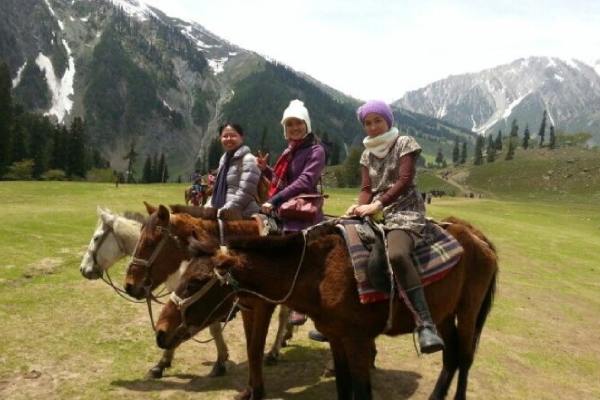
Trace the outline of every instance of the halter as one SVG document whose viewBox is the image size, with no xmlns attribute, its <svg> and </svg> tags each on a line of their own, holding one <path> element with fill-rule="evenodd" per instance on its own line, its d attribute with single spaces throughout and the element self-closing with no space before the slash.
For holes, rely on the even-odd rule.
<svg viewBox="0 0 600 400">
<path fill-rule="evenodd" d="M 215 268 L 213 271 L 214 275 L 204 287 L 197 292 L 188 297 L 184 298 L 179 297 L 175 292 L 171 293 L 170 299 L 176 306 L 180 312 L 182 322 L 175 330 L 186 329 L 191 336 L 191 330 L 185 318 L 185 311 L 193 304 L 200 300 L 214 286 L 217 281 L 223 285 L 232 287 L 232 292 L 228 293 L 211 311 L 199 326 L 203 327 L 216 311 L 232 296 L 242 293 L 247 293 L 255 296 L 267 302 L 274 304 L 281 304 L 288 300 L 295 288 L 302 264 L 303 264 L 307 245 L 307 233 L 310 228 L 301 231 L 303 238 L 303 244 L 302 251 L 290 289 L 283 298 L 276 300 L 270 298 L 250 289 L 242 288 L 239 283 L 233 276 L 229 268 L 225 273 L 221 273 Z M 238 306 L 238 300 L 236 300 L 229 313 L 228 317 L 231 315 L 236 306 Z"/>
<path fill-rule="evenodd" d="M 128 297 L 125 290 L 121 288 L 116 286 L 113 282 L 110 276 L 108 269 L 104 270 L 98 262 L 97 258 L 97 254 L 107 237 L 112 233 L 119 249 L 123 254 L 127 254 L 125 247 L 114 230 L 112 226 L 106 224 L 106 228 L 100 238 L 99 242 L 92 251 L 90 251 L 94 265 L 94 267 L 98 267 L 102 273 L 101 279 L 117 293 L 121 297 L 131 302 L 136 303 L 141 303 L 142 301 L 133 300 Z"/>
</svg>

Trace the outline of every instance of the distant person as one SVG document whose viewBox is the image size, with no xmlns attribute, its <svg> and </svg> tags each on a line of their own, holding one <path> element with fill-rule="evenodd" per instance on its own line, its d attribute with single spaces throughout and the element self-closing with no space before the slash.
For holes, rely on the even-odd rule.
<svg viewBox="0 0 600 400">
<path fill-rule="evenodd" d="M 244 139 L 244 132 L 242 126 L 228 121 L 219 128 L 220 139 L 224 152 L 220 160 L 214 184 L 212 196 L 207 206 L 219 209 L 238 209 L 245 218 L 259 211 L 259 206 L 256 201 L 257 191 L 257 186 L 261 174 L 254 156 L 248 146 L 243 145 Z M 209 185 L 211 179 L 209 175 Z"/>
<path fill-rule="evenodd" d="M 285 202 L 301 194 L 319 194 L 318 184 L 325 165 L 325 149 L 312 132 L 309 113 L 302 101 L 296 99 L 291 101 L 289 105 L 284 111 L 281 122 L 288 145 L 272 168 L 267 164 L 268 154 L 257 157 L 258 166 L 270 182 L 268 193 L 268 200 L 262 204 L 261 209 L 264 213 L 268 214 L 277 209 Z M 319 210 L 313 221 L 282 218 L 284 232 L 296 232 L 323 220 L 323 212 Z M 306 315 L 292 311 L 289 322 L 295 325 L 302 325 L 307 319 Z"/>
<path fill-rule="evenodd" d="M 413 314 L 417 328 L 421 353 L 432 353 L 443 349 L 444 345 L 432 320 L 419 275 L 410 255 L 425 226 L 425 208 L 423 200 L 415 185 L 416 164 L 421 148 L 413 137 L 401 135 L 393 125 L 394 121 L 393 113 L 389 105 L 382 101 L 372 100 L 357 108 L 357 116 L 367 136 L 363 141 L 365 148 L 360 158 L 361 172 L 361 189 L 358 199 L 358 203 L 349 207 L 345 214 L 364 217 L 380 215 L 386 234 L 389 252 L 389 258 L 396 281 L 406 294 L 410 303 L 408 309 L 414 309 Z"/>
</svg>

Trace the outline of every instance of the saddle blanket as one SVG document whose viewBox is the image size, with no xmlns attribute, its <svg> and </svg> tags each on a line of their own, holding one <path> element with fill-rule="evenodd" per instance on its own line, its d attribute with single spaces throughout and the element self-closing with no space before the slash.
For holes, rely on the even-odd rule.
<svg viewBox="0 0 600 400">
<path fill-rule="evenodd" d="M 411 256 L 420 275 L 422 283 L 425 286 L 441 279 L 458 263 L 463 252 L 463 248 L 457 240 L 444 229 L 432 221 L 428 220 L 421 239 L 416 244 Z M 360 302 L 365 304 L 383 301 L 389 299 L 389 293 L 376 289 L 369 280 L 368 273 L 369 250 L 363 242 L 357 228 L 364 222 L 357 220 L 342 220 L 336 225 L 343 235 L 352 261 Z M 390 272 L 386 272 L 387 280 Z"/>
</svg>

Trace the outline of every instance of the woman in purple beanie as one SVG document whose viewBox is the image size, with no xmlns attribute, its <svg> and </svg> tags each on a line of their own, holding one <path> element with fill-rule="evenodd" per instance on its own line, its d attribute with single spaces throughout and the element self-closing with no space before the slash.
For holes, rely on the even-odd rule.
<svg viewBox="0 0 600 400">
<path fill-rule="evenodd" d="M 444 344 L 437 331 L 431 317 L 419 276 L 410 254 L 425 225 L 425 208 L 422 197 L 415 187 L 416 164 L 421 148 L 413 137 L 401 135 L 393 125 L 394 119 L 390 106 L 383 101 L 371 100 L 357 109 L 357 116 L 362 125 L 367 136 L 363 141 L 365 148 L 361 156 L 361 189 L 357 203 L 349 207 L 346 214 L 364 217 L 381 215 L 388 245 L 390 263 L 397 283 L 405 292 L 409 300 L 408 308 L 413 311 L 419 337 L 419 344 L 422 353 L 432 353 L 443 349 Z"/>
</svg>

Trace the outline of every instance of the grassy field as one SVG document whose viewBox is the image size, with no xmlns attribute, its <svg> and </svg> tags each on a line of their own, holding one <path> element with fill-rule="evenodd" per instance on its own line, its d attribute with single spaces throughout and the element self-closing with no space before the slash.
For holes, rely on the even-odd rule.
<svg viewBox="0 0 600 400">
<path fill-rule="evenodd" d="M 0 315 L 2 323 L 0 346 L 0 399 L 68 398 L 89 399 L 185 399 L 189 398 L 228 399 L 245 384 L 247 369 L 241 323 L 237 318 L 224 334 L 232 352 L 229 374 L 221 378 L 205 378 L 216 355 L 212 344 L 185 343 L 176 355 L 174 364 L 163 380 L 147 380 L 143 376 L 159 357 L 144 305 L 127 303 L 101 282 L 84 280 L 77 269 L 96 222 L 95 205 L 100 204 L 116 211 L 143 210 L 142 201 L 170 204 L 182 201 L 183 185 L 123 185 L 117 189 L 108 184 L 21 182 L 0 182 L 0 202 L 4 211 L 0 228 Z M 427 212 L 438 219 L 451 214 L 469 220 L 481 229 L 498 245 L 501 271 L 496 301 L 483 335 L 471 375 L 469 397 L 477 399 L 600 399 L 600 251 L 600 205 L 581 196 L 532 199 L 525 195 L 501 199 L 435 198 Z M 378 338 L 377 370 L 373 374 L 375 399 L 428 398 L 441 364 L 441 356 L 416 357 L 411 336 Z M 299 399 L 335 399 L 334 379 L 320 377 L 327 350 L 326 346 L 309 341 L 305 335 L 312 325 L 301 326 L 278 366 L 265 368 L 268 398 Z M 339 215 L 356 195 L 355 189 L 331 190 L 327 212 Z M 114 267 L 119 283 L 125 262 Z"/>
</svg>

